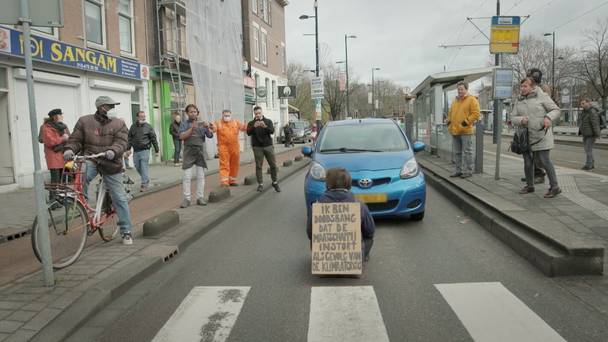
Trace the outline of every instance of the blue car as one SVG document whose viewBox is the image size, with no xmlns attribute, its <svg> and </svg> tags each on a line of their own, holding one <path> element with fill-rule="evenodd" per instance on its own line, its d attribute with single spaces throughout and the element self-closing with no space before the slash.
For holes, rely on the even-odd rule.
<svg viewBox="0 0 608 342">
<path fill-rule="evenodd" d="M 366 203 L 374 217 L 408 217 L 414 220 L 423 220 L 425 211 L 426 189 L 425 178 L 416 161 L 414 153 L 424 150 L 425 146 L 421 141 L 411 144 L 402 130 L 392 119 L 355 119 L 329 122 L 322 130 L 314 147 L 304 146 L 301 153 L 313 159 L 305 180 L 305 196 L 307 205 L 313 203 L 324 193 L 326 187 L 324 179 L 326 170 L 335 167 L 343 167 L 349 171 L 352 177 L 352 186 L 351 190 L 360 201 Z"/>
</svg>

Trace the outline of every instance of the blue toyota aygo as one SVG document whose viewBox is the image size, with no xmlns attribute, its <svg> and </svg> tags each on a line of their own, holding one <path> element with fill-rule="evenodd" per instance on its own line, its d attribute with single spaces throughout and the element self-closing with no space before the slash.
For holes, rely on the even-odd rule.
<svg viewBox="0 0 608 342">
<path fill-rule="evenodd" d="M 322 129 L 314 147 L 304 146 L 301 153 L 313 159 L 305 180 L 305 196 L 307 205 L 313 203 L 325 192 L 325 173 L 328 168 L 342 167 L 348 170 L 352 177 L 352 186 L 351 190 L 359 201 L 366 203 L 374 217 L 408 217 L 414 220 L 423 220 L 425 211 L 426 189 L 425 178 L 419 167 L 414 154 L 425 149 L 424 143 L 418 142 L 411 144 L 397 123 L 389 119 L 356 119 L 330 122 Z"/>
</svg>

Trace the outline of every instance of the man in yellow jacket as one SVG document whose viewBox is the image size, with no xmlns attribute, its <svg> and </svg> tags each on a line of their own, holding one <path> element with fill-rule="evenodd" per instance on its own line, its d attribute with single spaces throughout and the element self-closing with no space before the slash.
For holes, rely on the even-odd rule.
<svg viewBox="0 0 608 342">
<path fill-rule="evenodd" d="M 457 87 L 458 95 L 452 103 L 447 119 L 448 131 L 453 137 L 453 147 L 455 155 L 455 171 L 450 177 L 458 177 L 467 178 L 472 176 L 474 159 L 473 156 L 473 139 L 475 122 L 480 118 L 480 111 L 479 104 L 476 98 L 468 93 L 468 84 L 464 82 L 458 82 Z"/>
</svg>

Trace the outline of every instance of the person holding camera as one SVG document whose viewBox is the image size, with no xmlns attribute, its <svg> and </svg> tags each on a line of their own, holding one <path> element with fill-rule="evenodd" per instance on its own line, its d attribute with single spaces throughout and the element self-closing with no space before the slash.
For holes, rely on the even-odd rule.
<svg viewBox="0 0 608 342">
<path fill-rule="evenodd" d="M 182 184 L 183 188 L 183 200 L 180 207 L 183 208 L 190 206 L 191 200 L 191 182 L 193 169 L 196 169 L 196 182 L 197 186 L 196 197 L 196 201 L 197 205 L 206 206 L 207 202 L 204 198 L 204 191 L 205 179 L 204 170 L 207 166 L 204 153 L 205 138 L 213 138 L 212 130 L 214 129 L 213 123 L 201 122 L 198 121 L 199 110 L 197 106 L 193 104 L 188 104 L 185 109 L 188 120 L 181 122 L 179 139 L 183 141 L 184 145 L 182 168 L 184 172 Z"/>
<path fill-rule="evenodd" d="M 264 158 L 266 158 L 270 168 L 272 183 L 272 185 L 277 193 L 281 191 L 278 183 L 276 162 L 273 143 L 271 135 L 274 133 L 274 127 L 272 121 L 264 117 L 260 106 L 254 106 L 254 120 L 250 121 L 247 126 L 247 132 L 248 136 L 251 136 L 251 140 L 254 153 L 254 157 L 256 166 L 256 176 L 258 184 L 257 192 L 263 192 L 263 174 L 262 169 Z"/>
</svg>

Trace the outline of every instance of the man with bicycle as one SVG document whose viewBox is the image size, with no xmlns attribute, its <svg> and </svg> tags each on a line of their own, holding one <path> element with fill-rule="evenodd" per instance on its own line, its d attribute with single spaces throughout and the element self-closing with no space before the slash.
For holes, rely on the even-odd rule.
<svg viewBox="0 0 608 342">
<path fill-rule="evenodd" d="M 71 135 L 64 148 L 64 160 L 72 160 L 76 154 L 81 153 L 85 155 L 104 153 L 104 158 L 87 161 L 84 188 L 85 195 L 88 199 L 88 184 L 100 173 L 104 178 L 104 182 L 108 189 L 118 217 L 118 224 L 121 232 L 123 245 L 133 245 L 131 229 L 132 225 L 127 196 L 124 188 L 122 172 L 122 156 L 128 148 L 128 130 L 124 121 L 116 117 L 115 106 L 120 104 L 107 96 L 101 96 L 96 99 L 95 104 L 97 111 L 93 114 L 80 117 L 75 126 Z"/>
</svg>

